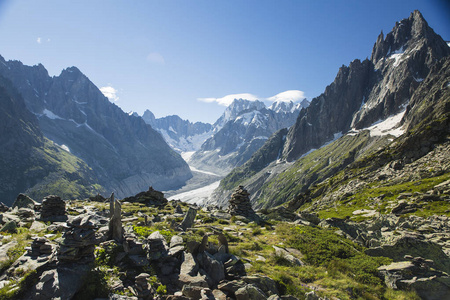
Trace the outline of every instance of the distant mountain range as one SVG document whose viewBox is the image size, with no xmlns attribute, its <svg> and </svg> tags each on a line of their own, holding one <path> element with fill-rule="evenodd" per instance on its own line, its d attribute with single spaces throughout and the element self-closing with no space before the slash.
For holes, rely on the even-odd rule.
<svg viewBox="0 0 450 300">
<path fill-rule="evenodd" d="M 167 189 L 176 188 L 184 184 L 192 175 L 188 166 L 180 156 L 168 146 L 162 137 L 139 117 L 131 116 L 109 101 L 93 83 L 75 67 L 65 69 L 59 76 L 50 77 L 43 65 L 27 66 L 18 61 L 6 61 L 0 55 L 0 75 L 8 79 L 6 87 L 17 92 L 16 100 L 22 98 L 29 113 L 23 113 L 34 117 L 23 119 L 27 126 L 35 129 L 33 136 L 43 136 L 61 149 L 81 159 L 92 171 L 100 190 L 108 192 L 114 191 L 118 197 L 133 195 L 152 186 L 158 189 Z M 38 175 L 29 172 L 2 184 L 10 186 L 7 199 L 3 202 L 11 202 L 14 194 L 36 190 L 39 185 Z M 25 161 L 27 154 L 23 156 L 17 155 L 1 167 L 4 167 Z M 8 144 L 17 143 L 15 135 L 9 134 Z M 27 165 L 32 169 L 46 168 L 39 165 Z M 54 193 L 65 193 L 63 184 L 61 190 L 53 189 Z M 20 180 L 20 187 L 13 180 Z M 8 172 L 9 168 L 1 171 Z M 2 130 L 9 131 L 8 127 Z"/>
<path fill-rule="evenodd" d="M 212 204 L 226 205 L 232 191 L 239 185 L 245 185 L 251 194 L 253 203 L 257 207 L 269 207 L 286 202 L 296 197 L 310 187 L 323 181 L 357 161 L 384 147 L 388 147 L 396 137 L 400 136 L 394 144 L 400 141 L 411 146 L 411 153 L 405 152 L 402 164 L 417 159 L 432 149 L 435 143 L 443 141 L 438 138 L 430 136 L 434 141 L 427 142 L 423 149 L 407 141 L 416 127 L 430 121 L 430 115 L 438 116 L 447 120 L 449 112 L 448 82 L 439 87 L 432 86 L 433 80 L 447 69 L 450 49 L 446 42 L 429 27 L 420 12 L 416 11 L 410 17 L 397 23 L 391 32 L 386 35 L 380 34 L 373 48 L 371 58 L 363 61 L 355 60 L 348 66 L 341 66 L 333 83 L 326 87 L 325 92 L 312 100 L 309 106 L 301 111 L 294 125 L 287 130 L 278 131 L 243 165 L 235 169 L 225 177 L 211 199 Z M 418 96 L 420 90 L 437 88 L 435 93 L 422 98 Z M 449 131 L 449 126 L 442 128 L 444 137 Z"/>
<path fill-rule="evenodd" d="M 198 122 L 192 123 L 187 120 L 183 120 L 177 115 L 168 116 L 156 119 L 154 115 L 150 110 L 146 110 L 142 117 L 145 122 L 150 125 L 156 130 L 161 133 L 165 140 L 172 148 L 178 152 L 186 152 L 198 150 L 204 141 L 211 136 L 213 129 L 213 125 L 206 123 Z"/>
<path fill-rule="evenodd" d="M 234 168 L 243 164 L 260 148 L 273 133 L 282 128 L 286 128 L 293 125 L 301 109 L 309 104 L 305 99 L 302 103 L 284 102 L 277 102 L 268 107 L 261 101 L 251 101 L 243 99 L 235 99 L 230 106 L 228 106 L 222 116 L 215 122 L 213 130 L 213 135 L 202 144 L 200 149 L 191 156 L 189 163 L 197 168 L 224 175 Z"/>
<path fill-rule="evenodd" d="M 156 119 L 151 111 L 146 110 L 142 117 L 146 123 L 150 125 L 161 134 L 169 145 L 179 152 L 196 152 L 189 158 L 189 163 L 196 168 L 224 175 L 235 167 L 240 165 L 247 161 L 255 151 L 261 147 L 271 134 L 280 129 L 289 127 L 293 125 L 301 109 L 309 105 L 308 101 L 304 99 L 301 103 L 285 102 L 274 102 L 269 108 L 261 101 L 252 101 L 244 99 L 234 99 L 221 116 L 213 125 L 199 122 L 192 123 L 177 116 L 169 116 Z"/>
</svg>

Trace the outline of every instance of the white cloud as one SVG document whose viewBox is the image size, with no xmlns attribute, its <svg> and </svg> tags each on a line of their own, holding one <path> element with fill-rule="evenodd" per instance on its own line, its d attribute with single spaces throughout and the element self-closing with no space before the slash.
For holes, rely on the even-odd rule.
<svg viewBox="0 0 450 300">
<path fill-rule="evenodd" d="M 148 54 L 146 60 L 151 63 L 156 64 L 163 65 L 165 64 L 165 60 L 163 56 L 160 53 L 156 52 L 152 52 Z"/>
<path fill-rule="evenodd" d="M 100 90 L 111 102 L 115 102 L 119 100 L 119 96 L 118 98 L 117 93 L 118 92 L 114 87 L 110 86 L 104 86 L 106 87 L 101 87 Z"/>
<path fill-rule="evenodd" d="M 248 93 L 242 93 L 238 94 L 233 94 L 227 95 L 221 98 L 198 98 L 197 100 L 202 102 L 213 103 L 211 102 L 216 102 L 220 105 L 224 106 L 228 106 L 232 103 L 234 99 L 245 99 L 251 101 L 259 100 L 258 99 L 258 97 L 252 94 Z"/>
<path fill-rule="evenodd" d="M 303 91 L 297 90 L 287 90 L 289 91 L 282 92 L 277 94 L 277 95 L 267 98 L 267 100 L 275 102 L 277 101 L 280 102 L 287 102 L 291 101 L 296 102 L 300 101 L 306 98 Z"/>
<path fill-rule="evenodd" d="M 37 41 L 38 44 L 41 44 L 42 42 L 41 37 L 38 37 L 36 41 Z"/>
</svg>

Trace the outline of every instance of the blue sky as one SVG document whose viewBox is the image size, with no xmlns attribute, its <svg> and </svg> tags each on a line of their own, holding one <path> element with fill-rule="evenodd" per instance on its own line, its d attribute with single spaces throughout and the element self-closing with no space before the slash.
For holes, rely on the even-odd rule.
<svg viewBox="0 0 450 300">
<path fill-rule="evenodd" d="M 114 93 L 110 99 L 125 111 L 135 111 L 141 114 L 148 108 L 158 117 L 175 114 L 191 121 L 214 122 L 224 110 L 229 95 L 247 93 L 248 97 L 269 100 L 279 93 L 295 90 L 281 95 L 311 98 L 319 95 L 334 79 L 340 66 L 347 65 L 354 59 L 364 59 L 370 56 L 373 45 L 382 29 L 387 34 L 398 21 L 409 16 L 414 9 L 419 9 L 432 28 L 446 40 L 450 40 L 450 7 L 447 1 L 430 0 L 426 1 L 402 0 L 360 1 L 243 0 L 137 1 L 114 1 L 20 0 L 8 1 L 0 0 L 0 53 L 6 60 L 19 60 L 28 65 L 42 63 L 52 75 L 59 75 L 62 69 L 75 65 L 100 88 Z"/>
</svg>

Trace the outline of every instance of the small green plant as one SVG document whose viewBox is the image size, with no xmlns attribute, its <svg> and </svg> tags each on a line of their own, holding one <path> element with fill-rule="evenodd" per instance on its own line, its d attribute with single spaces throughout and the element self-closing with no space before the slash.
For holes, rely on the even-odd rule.
<svg viewBox="0 0 450 300">
<path fill-rule="evenodd" d="M 166 285 L 161 285 L 163 284 L 159 285 L 157 289 L 156 288 L 156 293 L 159 295 L 163 295 L 167 294 L 167 289 Z"/>
<path fill-rule="evenodd" d="M 94 252 L 95 256 L 95 262 L 97 266 L 103 266 L 101 265 L 112 267 L 114 266 L 116 255 L 122 250 L 123 250 L 121 245 L 116 244 L 115 242 L 110 242 L 112 243 L 107 244 L 105 248 L 101 247 L 97 247 Z"/>
<path fill-rule="evenodd" d="M 79 292 L 75 295 L 73 299 L 77 300 L 88 299 L 103 298 L 107 298 L 109 293 L 111 292 L 107 282 L 107 276 L 108 276 L 106 272 L 100 268 L 95 268 L 88 273 L 84 278 L 83 285 Z"/>
</svg>

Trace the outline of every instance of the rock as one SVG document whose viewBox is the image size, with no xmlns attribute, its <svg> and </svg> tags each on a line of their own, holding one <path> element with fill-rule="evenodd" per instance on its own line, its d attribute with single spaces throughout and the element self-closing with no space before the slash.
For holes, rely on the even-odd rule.
<svg viewBox="0 0 450 300">
<path fill-rule="evenodd" d="M 132 297 L 121 295 L 115 294 L 111 294 L 108 296 L 108 300 L 138 300 L 138 298 L 136 297 Z"/>
<path fill-rule="evenodd" d="M 317 295 L 315 291 L 311 291 L 306 293 L 305 294 L 305 300 L 320 300 L 321 298 Z"/>
<path fill-rule="evenodd" d="M 219 282 L 225 278 L 225 274 L 224 265 L 213 257 L 213 256 L 206 251 L 202 252 L 204 253 L 199 253 L 197 258 L 200 263 L 201 267 L 203 268 L 212 280 L 212 285 L 214 286 L 218 284 Z"/>
<path fill-rule="evenodd" d="M 165 238 L 161 234 L 159 231 L 155 231 L 149 236 L 147 240 L 148 242 L 148 259 L 151 260 L 157 260 L 168 255 L 168 247 Z"/>
<path fill-rule="evenodd" d="M 35 213 L 33 209 L 27 208 L 20 208 L 17 213 L 21 220 L 25 222 L 32 222 L 34 219 Z"/>
<path fill-rule="evenodd" d="M 406 290 L 414 290 L 418 294 L 421 299 L 427 300 L 431 300 L 450 299 L 450 276 L 435 277 L 437 276 L 431 276 L 424 278 L 414 278 L 407 280 L 402 280 L 398 281 L 397 285 L 399 289 Z"/>
<path fill-rule="evenodd" d="M 291 264 L 294 265 L 301 266 L 305 265 L 301 260 L 295 257 L 286 250 L 277 246 L 273 245 L 272 247 L 273 247 L 275 251 L 275 255 L 276 255 L 285 259 Z"/>
<path fill-rule="evenodd" d="M 319 218 L 317 213 L 310 213 L 302 211 L 300 213 L 299 211 L 299 216 L 303 219 L 313 224 L 317 225 L 321 222 L 320 218 Z"/>
<path fill-rule="evenodd" d="M 212 294 L 211 290 L 208 288 L 198 286 L 194 286 L 188 285 L 187 284 L 183 286 L 182 291 L 183 295 L 191 299 L 209 299 Z"/>
<path fill-rule="evenodd" d="M 192 227 L 194 223 L 196 214 L 197 214 L 197 210 L 191 207 L 189 207 L 188 211 L 186 214 L 186 215 L 180 225 L 183 230 L 186 231 L 187 229 Z"/>
<path fill-rule="evenodd" d="M 253 275 L 249 276 L 246 276 L 242 277 L 242 280 L 247 283 L 255 286 L 261 289 L 265 294 L 269 296 L 272 295 L 278 295 L 279 293 L 276 284 L 274 280 L 266 276 L 260 275 Z"/>
<path fill-rule="evenodd" d="M 35 237 L 37 238 L 33 238 L 33 241 L 28 252 L 28 255 L 33 256 L 49 255 L 53 252 L 53 248 L 52 244 L 50 244 L 48 239 L 44 237 Z"/>
<path fill-rule="evenodd" d="M 9 207 L 5 204 L 2 202 L 0 202 L 0 212 L 5 212 L 9 210 Z"/>
<path fill-rule="evenodd" d="M 51 299 L 72 299 L 81 287 L 84 279 L 90 269 L 88 265 L 71 265 L 64 267 L 60 267 L 43 272 L 39 278 L 39 281 L 36 286 L 29 290 L 29 296 L 23 298 L 26 299 L 44 300 Z"/>
<path fill-rule="evenodd" d="M 214 299 L 219 300 L 226 300 L 228 299 L 226 294 L 220 290 L 218 289 L 216 289 L 212 291 L 212 296 L 213 294 Z"/>
<path fill-rule="evenodd" d="M 430 259 L 434 261 L 434 268 L 449 273 L 450 271 L 450 261 L 447 255 L 442 251 L 442 247 L 430 241 L 427 241 L 423 235 L 412 232 L 401 232 L 400 235 L 390 236 L 390 240 L 384 240 L 382 246 L 366 249 L 366 254 L 373 256 L 383 256 L 388 257 L 398 262 L 404 260 L 404 254 L 415 256 L 416 257 L 420 256 L 426 259 Z"/>
<path fill-rule="evenodd" d="M 35 205 L 38 204 L 38 203 L 29 197 L 24 194 L 19 194 L 14 202 L 13 201 L 12 208 L 25 208 L 34 209 Z M 6 210 L 2 210 L 3 212 Z"/>
<path fill-rule="evenodd" d="M 37 221 L 33 221 L 33 222 L 30 227 L 31 232 L 32 231 L 39 232 L 43 231 L 47 229 L 47 227 L 43 222 Z"/>
<path fill-rule="evenodd" d="M 123 198 L 123 202 L 129 202 L 133 203 L 137 202 L 145 204 L 148 206 L 153 206 L 164 207 L 168 202 L 169 201 L 165 198 L 163 193 L 159 191 L 154 190 L 150 185 L 148 191 L 143 192 L 139 193 L 134 196 L 130 197 Z"/>
<path fill-rule="evenodd" d="M 120 243 L 123 241 L 123 237 L 124 231 L 122 226 L 121 215 L 121 204 L 118 200 L 114 200 L 114 194 L 113 192 L 110 198 L 110 217 L 109 228 L 110 236 L 115 240 Z"/>
<path fill-rule="evenodd" d="M 450 295 L 450 278 L 447 273 L 436 270 L 430 269 L 425 259 L 420 257 L 416 257 L 409 261 L 394 262 L 389 265 L 379 267 L 378 270 L 384 275 L 386 285 L 392 289 L 415 290 L 422 299 L 447 299 Z"/>
<path fill-rule="evenodd" d="M 4 262 L 8 260 L 9 260 L 8 251 L 10 249 L 18 245 L 17 241 L 15 240 L 11 240 L 11 241 L 5 244 L 0 246 L 0 262 Z"/>
<path fill-rule="evenodd" d="M 180 205 L 178 205 L 180 204 L 176 205 L 175 209 L 175 213 L 178 214 L 183 214 L 183 211 Z"/>
<path fill-rule="evenodd" d="M 150 276 L 148 273 L 140 273 L 139 275 L 135 277 L 135 283 L 134 287 L 131 287 L 130 290 L 139 298 L 149 299 L 153 299 L 152 295 L 154 294 L 154 290 L 148 282 L 148 280 Z"/>
<path fill-rule="evenodd" d="M 0 230 L 0 232 L 16 233 L 17 231 L 17 225 L 15 221 L 8 221 Z"/>
<path fill-rule="evenodd" d="M 97 196 L 93 196 L 89 197 L 89 200 L 96 202 L 105 202 L 107 199 L 101 195 L 99 194 L 95 195 Z"/>
<path fill-rule="evenodd" d="M 173 236 L 172 237 L 170 243 L 169 255 L 174 256 L 184 251 L 184 248 L 183 239 L 181 236 L 175 235 Z"/>
<path fill-rule="evenodd" d="M 235 292 L 236 298 L 238 300 L 265 300 L 268 298 L 267 297 L 263 291 L 257 287 L 251 284 L 249 284 L 239 289 Z"/>
<path fill-rule="evenodd" d="M 143 243 L 137 241 L 135 237 L 128 237 L 124 239 L 123 245 L 124 251 L 130 255 L 142 255 L 145 253 L 143 247 Z"/>
<path fill-rule="evenodd" d="M 46 221 L 63 221 L 67 220 L 66 212 L 65 207 L 65 203 L 60 197 L 53 195 L 49 195 L 44 198 L 41 204 L 41 220 Z"/>
<path fill-rule="evenodd" d="M 417 209 L 421 207 L 422 206 L 414 203 L 410 204 L 406 202 L 400 202 L 397 206 L 392 209 L 391 213 L 396 215 L 397 216 L 405 214 L 410 213 L 417 211 Z"/>
<path fill-rule="evenodd" d="M 183 261 L 181 265 L 180 274 L 186 274 L 191 276 L 195 276 L 197 274 L 199 267 L 194 258 L 192 254 L 187 252 L 184 252 L 183 255 Z"/>
</svg>

